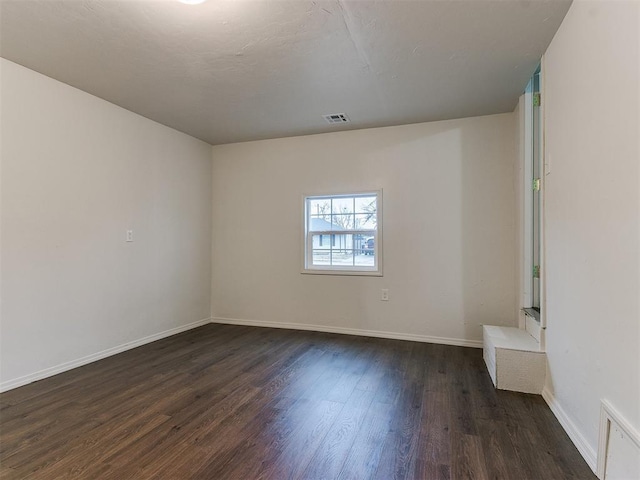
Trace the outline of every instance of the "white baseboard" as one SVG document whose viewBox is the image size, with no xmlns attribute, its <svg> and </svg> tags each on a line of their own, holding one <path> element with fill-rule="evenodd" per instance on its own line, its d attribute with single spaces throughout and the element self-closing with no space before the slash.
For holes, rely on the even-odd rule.
<svg viewBox="0 0 640 480">
<path fill-rule="evenodd" d="M 73 369 L 93 362 L 164 338 L 195 328 L 211 323 L 211 318 L 206 318 L 201 320 L 167 330 L 154 334 L 101 351 L 75 360 L 67 362 L 27 375 L 0 383 L 0 392 L 4 392 Z"/>
<path fill-rule="evenodd" d="M 596 473 L 597 463 L 597 458 L 596 451 L 588 442 L 561 406 L 552 393 L 545 387 L 542 392 L 542 396 L 557 419 L 588 465 L 594 473 Z"/>
<path fill-rule="evenodd" d="M 237 319 L 231 318 L 213 317 L 210 322 L 215 323 L 249 326 L 287 329 L 312 331 L 381 338 L 414 341 L 419 342 L 440 344 L 478 348 L 482 348 L 483 343 L 482 341 L 420 335 L 413 334 L 359 329 L 331 326 L 302 324 L 298 323 L 275 322 L 269 321 Z"/>
</svg>

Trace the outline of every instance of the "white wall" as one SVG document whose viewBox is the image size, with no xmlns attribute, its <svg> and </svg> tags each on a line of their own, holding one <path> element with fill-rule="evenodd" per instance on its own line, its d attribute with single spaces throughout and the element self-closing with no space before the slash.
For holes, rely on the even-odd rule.
<svg viewBox="0 0 640 480">
<path fill-rule="evenodd" d="M 1 381 L 4 389 L 58 370 L 63 366 L 127 343 L 210 317 L 211 191 L 211 146 L 120 108 L 88 94 L 2 59 L 1 64 L 1 209 Z M 125 243 L 125 230 L 134 229 L 134 243 Z"/>
<path fill-rule="evenodd" d="M 513 113 L 475 118 L 226 145 L 213 147 L 213 253 L 212 316 L 232 321 L 320 327 L 340 331 L 347 329 L 389 332 L 439 341 L 480 345 L 482 324 L 516 325 L 514 199 L 515 120 Z M 348 193 L 383 188 L 384 216 L 384 274 L 383 278 L 302 275 L 302 194 Z M 389 302 L 380 302 L 380 288 L 389 288 Z"/>
<path fill-rule="evenodd" d="M 546 281 L 547 349 L 549 368 L 545 395 L 593 467 L 597 443 L 600 399 L 607 399 L 636 429 L 640 429 L 640 129 L 640 91 L 639 58 L 640 3 L 636 1 L 575 1 L 546 53 L 544 66 L 545 88 L 543 101 L 546 114 L 546 156 L 551 171 L 546 177 Z"/>
</svg>

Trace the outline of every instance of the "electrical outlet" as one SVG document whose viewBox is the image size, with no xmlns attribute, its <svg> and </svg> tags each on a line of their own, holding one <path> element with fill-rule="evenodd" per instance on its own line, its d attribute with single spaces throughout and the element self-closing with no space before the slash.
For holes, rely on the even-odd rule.
<svg viewBox="0 0 640 480">
<path fill-rule="evenodd" d="M 127 230 L 126 233 L 126 242 L 133 242 L 133 230 Z"/>
<path fill-rule="evenodd" d="M 381 289 L 381 301 L 388 301 L 389 299 L 389 290 L 387 289 Z"/>
</svg>

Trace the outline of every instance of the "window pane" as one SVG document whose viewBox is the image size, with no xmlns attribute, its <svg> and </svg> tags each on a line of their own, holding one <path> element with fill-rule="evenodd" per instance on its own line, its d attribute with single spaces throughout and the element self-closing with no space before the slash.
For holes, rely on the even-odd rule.
<svg viewBox="0 0 640 480">
<path fill-rule="evenodd" d="M 337 214 L 354 213 L 354 197 L 338 197 L 333 199 L 332 204 L 332 213 Z"/>
<path fill-rule="evenodd" d="M 312 263 L 314 266 L 323 265 L 330 265 L 330 250 L 328 249 L 322 250 L 318 250 L 314 249 L 312 253 Z"/>
<path fill-rule="evenodd" d="M 354 223 L 354 215 L 350 213 L 351 214 L 335 214 L 331 216 L 332 228 L 334 230 L 350 230 L 355 228 Z"/>
<path fill-rule="evenodd" d="M 333 250 L 337 250 L 346 249 L 351 250 L 354 248 L 353 243 L 353 239 L 354 235 L 348 234 L 332 234 L 332 246 Z"/>
<path fill-rule="evenodd" d="M 377 209 L 377 204 L 375 196 L 369 196 L 365 197 L 355 197 L 355 213 L 375 213 Z"/>
<path fill-rule="evenodd" d="M 332 235 L 312 235 L 312 250 L 322 250 L 326 249 L 326 250 L 330 249 L 331 245 L 331 239 Z"/>
<path fill-rule="evenodd" d="M 342 249 L 334 247 L 331 252 L 331 265 L 336 266 L 354 266 L 354 251 L 351 249 Z"/>
<path fill-rule="evenodd" d="M 377 219 L 375 214 L 355 214 L 355 224 L 354 228 L 362 230 L 377 230 Z"/>
<path fill-rule="evenodd" d="M 308 199 L 308 214 L 317 216 L 328 215 L 331 213 L 331 199 L 325 198 L 320 199 Z"/>
<path fill-rule="evenodd" d="M 321 217 L 314 215 L 309 218 L 309 232 L 318 231 L 325 231 L 335 229 L 330 221 L 332 216 Z"/>
<path fill-rule="evenodd" d="M 371 255 L 364 253 L 360 252 L 356 252 L 355 261 L 355 266 L 366 266 L 371 267 L 375 266 L 375 257 L 372 253 Z"/>
<path fill-rule="evenodd" d="M 356 239 L 356 249 L 359 254 L 366 256 L 375 256 L 375 237 L 356 236 L 361 238 Z"/>
</svg>

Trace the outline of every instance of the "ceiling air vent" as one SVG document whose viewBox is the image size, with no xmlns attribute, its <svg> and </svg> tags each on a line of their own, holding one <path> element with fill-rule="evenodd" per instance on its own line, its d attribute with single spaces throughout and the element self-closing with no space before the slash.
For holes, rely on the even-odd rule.
<svg viewBox="0 0 640 480">
<path fill-rule="evenodd" d="M 326 121 L 327 123 L 331 124 L 346 123 L 350 122 L 350 120 L 346 114 L 342 113 L 337 113 L 339 114 L 333 114 L 323 115 L 323 117 Z"/>
</svg>

